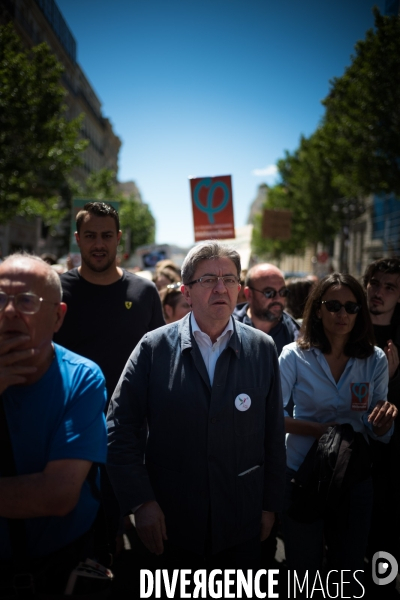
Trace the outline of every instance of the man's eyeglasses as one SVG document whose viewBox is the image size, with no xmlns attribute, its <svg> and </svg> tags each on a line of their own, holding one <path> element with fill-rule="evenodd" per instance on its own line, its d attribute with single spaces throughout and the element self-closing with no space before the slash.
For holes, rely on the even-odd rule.
<svg viewBox="0 0 400 600">
<path fill-rule="evenodd" d="M 11 299 L 13 301 L 15 309 L 19 312 L 26 314 L 34 314 L 38 312 L 40 308 L 42 302 L 48 302 L 57 306 L 60 303 L 46 300 L 40 297 L 33 293 L 21 293 L 14 295 L 9 295 L 4 292 L 0 292 L 0 313 L 5 309 Z"/>
<path fill-rule="evenodd" d="M 238 284 L 238 278 L 232 275 L 228 275 L 224 276 L 204 276 L 192 281 L 185 284 L 186 285 L 191 285 L 199 282 L 201 286 L 208 289 L 214 288 L 217 284 L 220 279 L 221 279 L 225 287 L 229 289 L 235 288 Z"/>
<path fill-rule="evenodd" d="M 277 291 L 271 288 L 269 289 L 263 290 L 259 290 L 251 286 L 248 286 L 250 290 L 256 291 L 264 295 L 267 299 L 271 299 L 275 298 L 277 294 L 281 297 L 287 297 L 288 293 L 288 288 L 284 287 Z"/>
<path fill-rule="evenodd" d="M 360 311 L 361 307 L 360 305 L 354 302 L 349 301 L 342 305 L 338 300 L 328 300 L 320 302 L 325 305 L 328 311 L 332 313 L 338 313 L 343 306 L 348 314 L 356 314 Z"/>
</svg>

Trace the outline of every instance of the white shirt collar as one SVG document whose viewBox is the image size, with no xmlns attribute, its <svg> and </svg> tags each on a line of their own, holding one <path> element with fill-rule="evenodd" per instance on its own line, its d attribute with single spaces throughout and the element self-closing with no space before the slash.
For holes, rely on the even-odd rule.
<svg viewBox="0 0 400 600">
<path fill-rule="evenodd" d="M 223 331 L 217 339 L 216 342 L 217 344 L 225 334 L 229 333 L 228 339 L 231 339 L 230 338 L 233 333 L 234 329 L 232 320 L 232 316 L 231 316 L 226 327 L 225 327 Z M 197 332 L 201 333 L 204 337 L 205 334 L 208 338 L 209 337 L 206 333 L 202 331 L 198 325 L 192 310 L 190 318 L 191 318 L 191 324 L 193 335 L 196 331 Z"/>
</svg>

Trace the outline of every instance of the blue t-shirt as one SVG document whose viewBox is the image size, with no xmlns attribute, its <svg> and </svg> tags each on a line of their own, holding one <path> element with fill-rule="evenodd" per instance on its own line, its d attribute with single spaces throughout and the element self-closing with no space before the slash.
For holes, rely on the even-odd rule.
<svg viewBox="0 0 400 600">
<path fill-rule="evenodd" d="M 18 475 L 42 472 L 48 462 L 63 459 L 78 459 L 104 463 L 106 459 L 106 427 L 103 413 L 106 401 L 104 378 L 100 369 L 95 363 L 55 344 L 55 358 L 48 370 L 40 380 L 30 386 L 10 386 L 2 395 L 11 439 L 16 467 Z M 99 504 L 92 494 L 87 479 L 83 484 L 78 504 L 68 515 L 61 517 L 39 517 L 26 520 L 29 554 L 33 557 L 44 556 L 72 542 L 88 530 L 94 521 Z M 8 559 L 11 555 L 7 519 L 0 517 L 0 559 Z"/>
</svg>

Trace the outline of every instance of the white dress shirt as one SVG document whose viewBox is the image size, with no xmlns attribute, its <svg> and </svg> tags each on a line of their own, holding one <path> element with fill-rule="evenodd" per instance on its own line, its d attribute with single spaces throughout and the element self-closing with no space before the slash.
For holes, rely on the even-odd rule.
<svg viewBox="0 0 400 600">
<path fill-rule="evenodd" d="M 210 337 L 205 333 L 201 331 L 192 312 L 191 315 L 191 325 L 192 331 L 201 353 L 209 376 L 211 386 L 212 387 L 216 363 L 220 355 L 226 347 L 233 332 L 233 328 L 232 317 L 230 317 L 229 322 L 214 344 L 212 342 Z"/>
</svg>

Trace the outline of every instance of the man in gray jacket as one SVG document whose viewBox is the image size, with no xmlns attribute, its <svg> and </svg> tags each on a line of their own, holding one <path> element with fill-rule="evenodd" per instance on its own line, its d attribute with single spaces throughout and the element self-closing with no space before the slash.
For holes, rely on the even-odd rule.
<svg viewBox="0 0 400 600">
<path fill-rule="evenodd" d="M 134 513 L 138 535 L 148 549 L 158 555 L 165 553 L 166 565 L 199 564 L 228 565 L 233 568 L 257 568 L 260 540 L 268 536 L 282 501 L 285 467 L 284 428 L 277 354 L 272 340 L 262 332 L 236 321 L 231 317 L 239 292 L 240 257 L 236 251 L 215 241 L 201 243 L 190 251 L 182 267 L 182 291 L 193 311 L 181 320 L 146 334 L 131 355 L 115 391 L 108 412 L 109 440 L 108 470 L 123 515 Z M 145 465 L 139 447 L 140 426 L 146 416 L 149 429 Z"/>
</svg>

